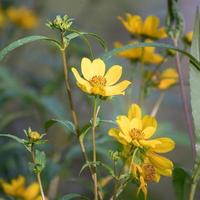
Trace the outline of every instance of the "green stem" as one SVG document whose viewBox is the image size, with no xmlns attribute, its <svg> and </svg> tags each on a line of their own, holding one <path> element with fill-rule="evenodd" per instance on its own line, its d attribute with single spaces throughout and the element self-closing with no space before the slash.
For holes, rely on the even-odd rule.
<svg viewBox="0 0 200 200">
<path fill-rule="evenodd" d="M 94 103 L 93 115 L 92 126 L 92 136 L 93 152 L 93 160 L 94 164 L 93 169 L 94 185 L 94 199 L 97 200 L 98 200 L 98 187 L 97 183 L 98 185 L 97 178 L 97 171 L 96 164 L 95 164 L 97 160 L 96 157 L 96 121 L 99 109 L 97 107 L 97 99 L 95 96 Z"/>
</svg>

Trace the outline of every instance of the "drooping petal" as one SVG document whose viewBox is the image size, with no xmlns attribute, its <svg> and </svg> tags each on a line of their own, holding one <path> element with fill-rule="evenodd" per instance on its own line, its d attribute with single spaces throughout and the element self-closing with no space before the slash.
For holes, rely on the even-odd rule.
<svg viewBox="0 0 200 200">
<path fill-rule="evenodd" d="M 24 199 L 30 199 L 31 200 L 36 198 L 39 193 L 39 187 L 38 183 L 35 182 L 33 183 L 24 191 L 23 195 Z"/>
<path fill-rule="evenodd" d="M 98 76 L 102 76 L 103 77 L 105 73 L 105 64 L 102 59 L 98 58 L 98 59 L 93 60 L 92 65 L 92 70 L 94 71 L 94 75 Z"/>
<path fill-rule="evenodd" d="M 106 81 L 106 85 L 110 86 L 111 85 L 115 84 L 120 78 L 122 74 L 122 67 L 118 65 L 115 65 L 111 67 L 107 72 L 105 76 Z"/>
<path fill-rule="evenodd" d="M 157 167 L 156 171 L 161 175 L 166 176 L 172 176 L 172 169 L 159 169 Z"/>
<path fill-rule="evenodd" d="M 136 104 L 132 104 L 129 109 L 128 112 L 128 117 L 130 120 L 134 118 L 141 118 L 141 108 Z"/>
<path fill-rule="evenodd" d="M 92 63 L 90 59 L 84 57 L 81 61 L 81 71 L 83 75 L 83 76 L 86 80 L 90 80 L 94 75 L 95 74 L 93 69 L 92 67 Z"/>
<path fill-rule="evenodd" d="M 150 161 L 156 168 L 161 169 L 173 169 L 173 165 L 172 161 L 171 161 L 168 159 L 164 157 L 154 153 L 148 153 L 148 157 Z"/>
<path fill-rule="evenodd" d="M 81 89 L 85 92 L 90 93 L 91 87 L 91 86 L 88 81 L 87 81 L 80 76 L 78 72 L 75 68 L 72 68 L 72 71 L 77 81 L 77 84 L 80 88 Z"/>
<path fill-rule="evenodd" d="M 110 96 L 119 95 L 123 95 L 125 94 L 124 90 L 132 83 L 129 81 L 125 80 L 113 86 L 106 86 L 105 89 L 106 95 L 104 96 Z"/>
<path fill-rule="evenodd" d="M 156 173 L 155 176 L 154 180 L 157 184 L 160 180 L 160 174 Z"/>
<path fill-rule="evenodd" d="M 148 127 L 155 127 L 153 128 L 157 129 L 157 122 L 155 118 L 149 115 L 147 115 L 143 117 L 142 122 L 143 126 L 142 129 L 144 130 Z"/>
<path fill-rule="evenodd" d="M 159 153 L 166 153 L 173 150 L 175 147 L 175 143 L 172 139 L 168 138 L 157 138 L 156 140 L 160 141 L 161 143 L 156 145 L 153 149 L 152 147 L 152 151 Z"/>
<path fill-rule="evenodd" d="M 143 34 L 147 35 L 151 37 L 154 37 L 154 35 L 157 30 L 160 23 L 160 21 L 158 17 L 154 16 L 149 16 L 145 19 L 143 27 Z"/>
<path fill-rule="evenodd" d="M 111 128 L 108 133 L 111 137 L 113 137 L 122 144 L 125 145 L 127 144 L 126 140 L 125 140 L 119 136 L 120 132 L 119 129 L 113 128 Z"/>
<path fill-rule="evenodd" d="M 142 122 L 140 118 L 133 118 L 131 121 L 131 129 L 135 129 L 140 130 L 142 129 Z"/>
<path fill-rule="evenodd" d="M 161 143 L 161 142 L 156 139 L 151 139 L 153 140 L 139 140 L 140 145 L 141 145 L 148 148 L 153 148 L 157 145 Z"/>
<path fill-rule="evenodd" d="M 143 130 L 144 136 L 145 134 L 145 139 L 149 139 L 153 134 L 154 136 L 154 134 L 156 130 L 156 128 L 154 127 L 148 126 L 150 127 L 148 127 Z"/>
</svg>

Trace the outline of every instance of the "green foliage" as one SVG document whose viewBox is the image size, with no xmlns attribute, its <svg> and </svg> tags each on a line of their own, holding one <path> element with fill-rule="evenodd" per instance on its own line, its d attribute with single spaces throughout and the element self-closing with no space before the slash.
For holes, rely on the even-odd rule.
<svg viewBox="0 0 200 200">
<path fill-rule="evenodd" d="M 172 179 L 177 200 L 186 200 L 187 198 L 188 188 L 190 181 L 191 178 L 189 173 L 185 170 L 181 168 L 176 167 L 173 171 L 173 175 Z"/>
</svg>

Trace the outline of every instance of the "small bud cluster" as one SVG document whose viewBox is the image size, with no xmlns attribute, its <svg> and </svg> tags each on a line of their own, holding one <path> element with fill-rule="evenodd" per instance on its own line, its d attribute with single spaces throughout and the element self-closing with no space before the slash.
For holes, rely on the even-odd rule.
<svg viewBox="0 0 200 200">
<path fill-rule="evenodd" d="M 47 24 L 48 27 L 52 29 L 57 29 L 61 31 L 62 32 L 66 32 L 71 26 L 73 22 L 72 21 L 73 19 L 68 17 L 67 15 L 64 15 L 62 18 L 59 14 L 53 21 L 49 21 Z"/>
</svg>

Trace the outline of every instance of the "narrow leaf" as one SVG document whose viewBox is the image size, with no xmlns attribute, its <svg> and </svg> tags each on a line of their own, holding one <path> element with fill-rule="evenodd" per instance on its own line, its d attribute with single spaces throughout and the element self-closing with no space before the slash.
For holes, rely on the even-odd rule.
<svg viewBox="0 0 200 200">
<path fill-rule="evenodd" d="M 58 42 L 57 41 L 52 39 L 45 36 L 28 36 L 13 42 L 6 47 L 2 50 L 0 52 L 0 61 L 10 52 L 15 49 L 24 45 L 28 43 L 40 40 L 44 40 L 52 42 L 58 46 L 60 46 Z"/>
<path fill-rule="evenodd" d="M 6 137 L 14 140 L 18 142 L 19 143 L 24 144 L 24 140 L 19 138 L 19 137 L 9 134 L 0 134 L 0 137 Z"/>
</svg>

